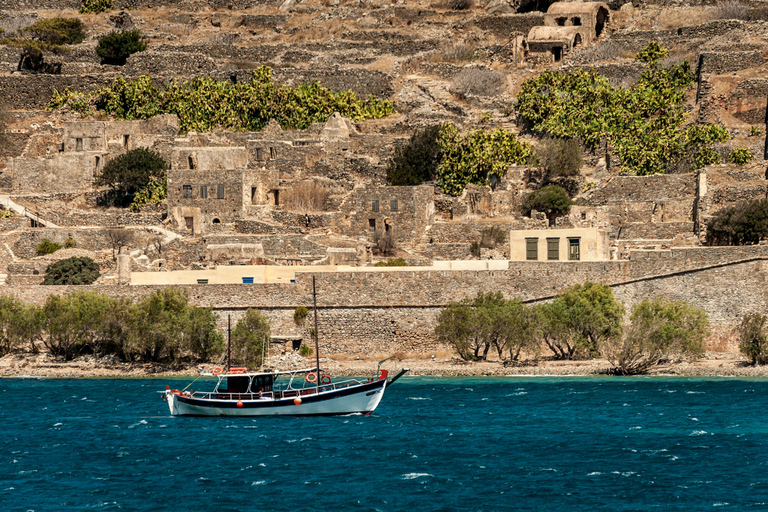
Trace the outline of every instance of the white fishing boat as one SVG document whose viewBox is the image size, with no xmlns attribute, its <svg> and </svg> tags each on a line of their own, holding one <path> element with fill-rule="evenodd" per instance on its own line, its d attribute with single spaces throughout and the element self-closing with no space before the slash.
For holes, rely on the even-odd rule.
<svg viewBox="0 0 768 512">
<path fill-rule="evenodd" d="M 407 372 L 408 368 L 402 368 L 393 378 L 388 378 L 388 371 L 380 368 L 387 359 L 378 363 L 375 375 L 367 378 L 348 378 L 336 380 L 320 369 L 317 332 L 317 309 L 315 300 L 315 343 L 316 367 L 307 369 L 287 371 L 267 371 L 249 372 L 245 367 L 231 367 L 231 343 L 228 343 L 226 368 L 217 367 L 202 376 L 215 377 L 216 383 L 211 391 L 200 392 L 189 389 L 191 384 L 182 390 L 166 388 L 161 397 L 167 401 L 171 415 L 188 416 L 273 416 L 278 415 L 295 416 L 361 414 L 369 415 L 377 408 L 387 387 Z M 315 281 L 313 276 L 313 297 Z"/>
<path fill-rule="evenodd" d="M 330 375 L 318 372 L 317 368 L 280 372 L 249 372 L 244 368 L 232 368 L 217 375 L 216 368 L 209 376 L 217 378 L 214 390 L 206 392 L 172 389 L 167 386 L 163 396 L 167 402 L 172 415 L 189 416 L 266 416 L 283 415 L 294 416 L 358 414 L 369 415 L 377 408 L 388 385 L 392 383 L 409 370 L 404 368 L 389 380 L 387 370 L 382 370 L 380 362 L 376 376 L 368 378 L 347 378 L 334 381 Z"/>
</svg>

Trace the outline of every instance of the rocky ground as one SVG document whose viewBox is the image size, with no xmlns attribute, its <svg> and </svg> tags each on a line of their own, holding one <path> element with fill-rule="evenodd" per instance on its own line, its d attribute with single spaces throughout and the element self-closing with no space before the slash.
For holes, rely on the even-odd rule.
<svg viewBox="0 0 768 512">
<path fill-rule="evenodd" d="M 99 359 L 92 356 L 87 356 L 68 362 L 56 359 L 48 354 L 10 354 L 0 359 L 0 378 L 44 377 L 53 378 L 130 378 L 192 376 L 199 374 L 201 367 L 205 371 L 213 370 L 214 365 L 188 365 L 173 367 L 157 364 L 124 363 L 108 358 Z M 403 367 L 410 368 L 410 376 L 508 376 L 512 375 L 531 376 L 568 376 L 601 375 L 611 366 L 608 362 L 600 359 L 584 361 L 556 361 L 550 360 L 528 361 L 514 365 L 505 365 L 496 361 L 468 363 L 455 358 L 433 358 L 423 359 L 389 360 L 383 367 L 389 370 L 391 374 Z M 677 363 L 660 367 L 652 373 L 656 375 L 759 377 L 768 377 L 768 366 L 756 367 L 749 365 L 736 353 L 720 353 L 710 352 L 703 359 L 688 363 Z M 321 366 L 332 375 L 347 376 L 363 376 L 375 372 L 377 361 L 370 359 L 345 360 L 328 358 L 321 358 Z M 314 366 L 314 359 L 292 354 L 270 357 L 269 366 L 283 370 L 304 368 Z"/>
</svg>

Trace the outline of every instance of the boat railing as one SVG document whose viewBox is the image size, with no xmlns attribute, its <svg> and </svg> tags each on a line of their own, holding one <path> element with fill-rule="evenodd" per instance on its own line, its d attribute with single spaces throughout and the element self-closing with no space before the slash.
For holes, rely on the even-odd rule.
<svg viewBox="0 0 768 512">
<path fill-rule="evenodd" d="M 291 388 L 269 391 L 252 393 L 250 392 L 243 393 L 211 392 L 193 392 L 189 395 L 194 398 L 225 400 L 252 400 L 267 399 L 275 400 L 300 397 L 342 389 L 375 381 L 372 379 L 365 380 L 355 379 L 350 379 L 316 386 L 297 388 Z"/>
</svg>

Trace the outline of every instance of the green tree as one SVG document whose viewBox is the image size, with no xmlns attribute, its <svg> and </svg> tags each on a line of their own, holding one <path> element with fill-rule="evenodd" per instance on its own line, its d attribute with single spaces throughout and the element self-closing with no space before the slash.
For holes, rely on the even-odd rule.
<svg viewBox="0 0 768 512">
<path fill-rule="evenodd" d="M 100 38 L 95 50 L 97 54 L 102 60 L 102 64 L 124 65 L 130 55 L 146 50 L 147 46 L 143 40 L 141 32 L 137 29 L 132 31 L 114 31 Z"/>
<path fill-rule="evenodd" d="M 188 312 L 188 316 L 183 333 L 184 333 L 186 347 L 199 360 L 203 362 L 209 361 L 213 357 L 221 353 L 224 348 L 224 340 L 223 336 L 217 329 L 217 319 L 211 308 L 204 308 L 191 306 Z"/>
<path fill-rule="evenodd" d="M 138 303 L 136 311 L 131 321 L 131 328 L 126 349 L 126 355 L 131 359 L 140 358 L 146 361 L 158 362 L 167 361 L 176 363 L 181 355 L 182 345 L 182 335 L 185 326 L 189 308 L 189 300 L 187 292 L 175 287 L 167 287 L 153 292 Z"/>
<path fill-rule="evenodd" d="M 249 308 L 246 312 L 244 318 L 239 321 L 231 334 L 232 348 L 233 359 L 239 364 L 248 367 L 262 367 L 265 359 L 268 355 L 268 345 L 271 338 L 271 329 L 270 324 L 266 317 L 258 310 Z"/>
<path fill-rule="evenodd" d="M 42 284 L 47 285 L 85 285 L 90 284 L 97 280 L 100 276 L 98 265 L 91 258 L 85 257 L 71 257 L 52 264 L 46 269 L 46 275 Z"/>
<path fill-rule="evenodd" d="M 434 180 L 437 176 L 437 170 L 441 157 L 441 153 L 438 138 L 441 126 L 437 125 L 415 130 L 407 144 L 396 146 L 394 157 L 390 160 L 387 172 L 387 179 L 392 186 L 413 186 L 420 185 L 424 182 Z"/>
<path fill-rule="evenodd" d="M 630 326 L 623 338 L 607 338 L 601 344 L 601 352 L 614 367 L 611 373 L 625 375 L 645 374 L 651 369 L 671 360 L 700 357 L 704 352 L 703 340 L 709 333 L 709 323 L 705 312 L 684 302 L 668 302 L 657 298 L 651 301 L 647 299 L 635 306 L 630 317 Z"/>
<path fill-rule="evenodd" d="M 756 200 L 741 202 L 733 206 L 727 207 L 717 211 L 707 225 L 707 232 L 706 239 L 708 245 L 740 245 L 755 244 L 768 237 L 768 199 L 756 199 Z"/>
<path fill-rule="evenodd" d="M 303 326 L 308 315 L 308 311 L 306 307 L 302 306 L 295 307 L 294 316 L 294 321 L 297 326 Z"/>
<path fill-rule="evenodd" d="M 21 345 L 24 339 L 19 333 L 17 328 L 19 317 L 24 307 L 24 303 L 13 297 L 4 295 L 0 297 L 0 357 L 4 356 L 16 349 Z"/>
<path fill-rule="evenodd" d="M 154 181 L 165 183 L 167 164 L 160 154 L 147 148 L 137 148 L 122 154 L 110 160 L 104 166 L 101 173 L 95 178 L 95 186 L 109 186 L 118 193 L 126 196 L 134 194 L 148 186 Z"/>
<path fill-rule="evenodd" d="M 574 203 L 562 187 L 555 185 L 547 185 L 526 195 L 521 202 L 520 209 L 523 214 L 530 216 L 533 210 L 539 211 L 545 213 L 548 218 L 550 226 L 554 226 L 556 218 L 569 212 L 571 207 Z"/>
<path fill-rule="evenodd" d="M 738 329 L 739 347 L 741 354 L 749 358 L 751 365 L 763 365 L 768 363 L 768 337 L 766 334 L 766 322 L 768 319 L 764 314 L 751 314 L 745 315 L 740 324 Z"/>
<path fill-rule="evenodd" d="M 1 43 L 23 49 L 19 63 L 18 69 L 29 69 L 37 71 L 45 71 L 44 52 L 55 54 L 63 54 L 69 51 L 68 45 L 75 45 L 83 41 L 86 35 L 84 25 L 81 20 L 74 18 L 54 18 L 39 20 L 32 25 L 18 30 L 18 37 L 2 39 Z"/>
<path fill-rule="evenodd" d="M 101 323 L 103 315 L 112 305 L 112 301 L 106 297 L 93 292 L 78 292 L 63 297 L 56 295 L 49 296 L 42 310 L 44 315 L 43 332 L 43 342 L 52 355 L 62 357 L 66 360 L 70 360 L 86 352 L 92 351 L 97 341 L 101 336 Z"/>
<path fill-rule="evenodd" d="M 475 298 L 449 304 L 439 315 L 435 333 L 438 340 L 455 348 L 462 359 L 475 361 L 486 360 L 490 349 L 495 348 L 501 360 L 517 360 L 523 350 L 536 350 L 539 338 L 537 314 L 522 303 L 519 299 L 505 300 L 501 292 L 479 292 Z"/>
<path fill-rule="evenodd" d="M 523 83 L 517 98 L 517 110 L 529 128 L 556 138 L 580 139 L 590 149 L 610 142 L 621 161 L 621 170 L 641 175 L 696 169 L 719 161 L 719 154 L 712 145 L 729 139 L 728 131 L 721 126 L 693 124 L 683 127 L 687 116 L 683 104 L 686 93 L 695 82 L 695 75 L 687 62 L 666 67 L 659 67 L 659 61 L 666 53 L 666 49 L 652 41 L 636 58 L 647 66 L 635 84 L 625 88 L 614 88 L 606 78 L 592 71 L 576 70 L 565 74 L 547 71 Z"/>
<path fill-rule="evenodd" d="M 607 340 L 612 340 L 621 336 L 622 328 L 623 304 L 615 300 L 611 289 L 609 286 L 588 281 L 583 284 L 573 285 L 555 297 L 551 303 L 539 306 L 539 311 L 542 318 L 542 336 L 545 344 L 553 353 L 556 359 L 573 359 L 579 357 L 594 357 L 598 352 L 599 345 Z"/>
<path fill-rule="evenodd" d="M 487 185 L 492 178 L 503 178 L 511 165 L 528 163 L 533 155 L 530 145 L 523 141 L 519 141 L 513 132 L 500 128 L 493 130 L 473 129 L 463 136 L 452 123 L 446 123 L 441 127 L 438 137 L 438 144 L 442 156 L 437 169 L 438 182 L 443 192 L 455 196 L 460 196 L 467 184 Z"/>
</svg>

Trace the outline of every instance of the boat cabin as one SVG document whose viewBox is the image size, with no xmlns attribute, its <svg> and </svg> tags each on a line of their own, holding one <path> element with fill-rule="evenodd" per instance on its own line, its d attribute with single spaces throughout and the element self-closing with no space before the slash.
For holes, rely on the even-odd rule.
<svg viewBox="0 0 768 512">
<path fill-rule="evenodd" d="M 267 375 L 255 375 L 227 376 L 226 380 L 222 379 L 217 387 L 216 392 L 221 393 L 233 394 L 264 393 L 273 391 L 276 375 L 265 374 Z M 227 387 L 222 387 L 223 384 Z"/>
</svg>

